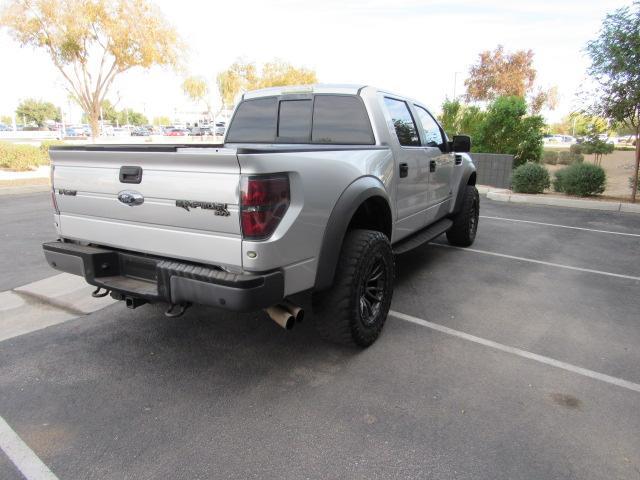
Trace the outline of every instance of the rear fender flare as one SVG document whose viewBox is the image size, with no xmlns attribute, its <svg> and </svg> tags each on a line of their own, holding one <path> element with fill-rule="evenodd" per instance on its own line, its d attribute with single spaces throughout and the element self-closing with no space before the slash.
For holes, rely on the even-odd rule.
<svg viewBox="0 0 640 480">
<path fill-rule="evenodd" d="M 316 273 L 315 290 L 323 290 L 328 288 L 332 285 L 344 238 L 349 224 L 360 205 L 371 197 L 382 197 L 390 206 L 389 197 L 381 181 L 374 177 L 361 177 L 349 185 L 340 196 L 333 209 L 326 226 L 318 260 L 318 267 Z"/>
</svg>

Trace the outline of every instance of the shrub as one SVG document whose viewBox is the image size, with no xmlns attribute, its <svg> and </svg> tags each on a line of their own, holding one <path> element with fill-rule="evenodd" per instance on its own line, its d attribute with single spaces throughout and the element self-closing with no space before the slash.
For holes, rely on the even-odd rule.
<svg viewBox="0 0 640 480">
<path fill-rule="evenodd" d="M 555 176 L 553 180 L 553 187 L 554 191 L 559 192 L 564 192 L 563 185 L 565 175 L 567 171 L 567 168 L 563 168 L 555 172 Z"/>
<path fill-rule="evenodd" d="M 628 177 L 629 187 L 632 191 L 633 187 L 633 175 L 632 175 Z M 640 171 L 638 174 L 638 187 L 640 190 Z"/>
<path fill-rule="evenodd" d="M 48 154 L 49 148 L 49 147 L 57 145 L 64 145 L 65 143 L 64 141 L 58 140 L 43 140 L 40 145 L 40 150 L 46 154 Z"/>
<path fill-rule="evenodd" d="M 584 160 L 584 155 L 580 153 L 573 153 L 569 151 L 561 151 L 558 155 L 558 163 L 564 165 L 570 165 L 574 163 L 582 163 Z"/>
<path fill-rule="evenodd" d="M 580 144 L 572 144 L 569 149 L 570 153 L 575 154 L 583 154 L 584 152 L 584 147 Z"/>
<path fill-rule="evenodd" d="M 594 131 L 589 137 L 587 141 L 582 144 L 583 148 L 583 152 L 586 154 L 593 154 L 595 157 L 595 164 L 600 166 L 602 159 L 602 155 L 607 155 L 613 152 L 615 148 L 613 144 L 608 143 L 600 139 Z"/>
<path fill-rule="evenodd" d="M 544 150 L 543 153 L 542 159 L 543 163 L 547 164 L 556 165 L 558 161 L 558 152 L 554 150 Z"/>
<path fill-rule="evenodd" d="M 512 181 L 513 190 L 518 193 L 541 193 L 550 186 L 550 179 L 549 174 L 546 168 L 538 163 L 528 162 L 514 169 Z"/>
<path fill-rule="evenodd" d="M 577 163 L 556 172 L 556 178 L 554 181 L 554 190 L 571 195 L 583 197 L 597 195 L 604 192 L 606 185 L 606 175 L 603 169 L 599 166 L 588 163 Z"/>
<path fill-rule="evenodd" d="M 7 142 L 0 142 L 0 168 L 7 168 L 13 170 L 24 171 L 29 170 L 42 165 L 48 165 L 49 161 L 47 153 L 37 147 L 29 145 L 16 144 Z"/>
</svg>

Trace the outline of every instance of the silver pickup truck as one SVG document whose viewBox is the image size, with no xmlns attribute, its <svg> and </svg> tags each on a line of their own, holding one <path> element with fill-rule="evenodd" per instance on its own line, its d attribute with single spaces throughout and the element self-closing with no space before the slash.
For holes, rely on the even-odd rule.
<svg viewBox="0 0 640 480">
<path fill-rule="evenodd" d="M 311 291 L 318 332 L 326 339 L 366 347 L 375 341 L 384 325 L 392 298 L 395 254 L 405 252 L 446 232 L 450 244 L 470 246 L 477 231 L 479 207 L 475 168 L 469 157 L 470 137 L 457 135 L 450 142 L 431 112 L 420 102 L 369 86 L 318 85 L 265 89 L 245 93 L 236 108 L 223 143 L 61 146 L 51 147 L 51 178 L 55 225 L 60 239 L 43 245 L 45 256 L 52 268 L 82 276 L 95 287 L 94 296 L 111 295 L 133 309 L 145 303 L 167 302 L 169 316 L 179 316 L 193 303 L 237 311 L 265 310 L 281 327 L 290 328 L 305 314 L 290 296 Z"/>
</svg>

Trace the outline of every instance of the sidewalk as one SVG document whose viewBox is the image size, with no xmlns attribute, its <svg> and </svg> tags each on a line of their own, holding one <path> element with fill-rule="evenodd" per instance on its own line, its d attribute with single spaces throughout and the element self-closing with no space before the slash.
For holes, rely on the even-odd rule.
<svg viewBox="0 0 640 480">
<path fill-rule="evenodd" d="M 48 178 L 50 174 L 50 166 L 40 166 L 34 170 L 26 171 L 22 171 L 0 170 L 0 182 L 5 181 L 10 181 L 25 180 L 41 178 Z"/>
<path fill-rule="evenodd" d="M 477 186 L 478 190 L 481 194 L 486 194 L 487 198 L 496 201 L 531 204 L 538 205 L 576 208 L 631 213 L 640 213 L 640 203 L 633 204 L 624 202 L 606 201 L 602 201 L 595 199 L 589 200 L 585 199 L 564 197 L 547 194 L 518 194 L 514 193 L 509 190 L 486 186 Z"/>
<path fill-rule="evenodd" d="M 21 335 L 85 315 L 97 311 L 116 302 L 111 297 L 93 298 L 90 293 L 96 288 L 85 282 L 84 278 L 66 273 L 61 273 L 11 290 L 0 292 L 0 341 Z"/>
</svg>

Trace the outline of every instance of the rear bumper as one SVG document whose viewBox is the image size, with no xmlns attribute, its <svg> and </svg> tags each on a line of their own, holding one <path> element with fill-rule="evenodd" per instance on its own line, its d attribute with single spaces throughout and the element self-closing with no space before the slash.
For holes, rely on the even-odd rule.
<svg viewBox="0 0 640 480">
<path fill-rule="evenodd" d="M 279 303 L 284 297 L 284 276 L 281 270 L 259 275 L 233 274 L 205 266 L 121 251 L 56 241 L 43 244 L 44 255 L 50 266 L 58 270 L 82 276 L 89 284 L 111 290 L 114 297 L 121 299 L 127 297 L 140 298 L 150 302 L 166 302 L 174 304 L 191 303 L 213 306 L 235 311 L 252 311 Z"/>
</svg>

